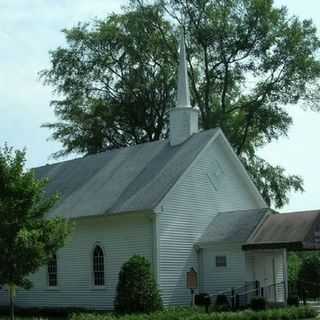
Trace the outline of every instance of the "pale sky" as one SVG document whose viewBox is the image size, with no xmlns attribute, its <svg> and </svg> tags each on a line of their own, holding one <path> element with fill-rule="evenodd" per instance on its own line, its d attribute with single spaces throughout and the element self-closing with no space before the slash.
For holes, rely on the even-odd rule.
<svg viewBox="0 0 320 320">
<path fill-rule="evenodd" d="M 89 21 L 97 17 L 103 17 L 109 13 L 119 11 L 122 5 L 128 4 L 126 0 L 0 0 L 0 99 L 0 146 L 7 142 L 9 146 L 20 149 L 26 147 L 27 151 L 27 167 L 33 167 L 53 162 L 48 156 L 62 148 L 58 142 L 46 140 L 50 135 L 49 130 L 39 127 L 45 122 L 55 121 L 55 117 L 49 103 L 53 96 L 50 88 L 44 87 L 38 78 L 38 72 L 49 66 L 49 58 L 48 51 L 56 48 L 60 45 L 64 45 L 64 39 L 61 29 L 71 27 L 80 21 Z M 320 126 L 320 113 L 303 111 L 299 106 L 290 106 L 289 109 L 294 121 L 287 138 L 283 138 L 267 146 L 259 154 L 273 164 L 278 164 L 286 168 L 288 172 L 300 175 L 304 178 L 306 192 L 290 194 L 290 204 L 282 209 L 283 212 L 289 211 L 311 209 L 320 209 L 320 197 L 318 183 L 320 176 L 319 168 L 320 150 L 318 141 Z M 291 13 L 303 18 L 312 18 L 320 31 L 320 0 L 275 0 L 275 5 L 286 5 Z"/>
</svg>

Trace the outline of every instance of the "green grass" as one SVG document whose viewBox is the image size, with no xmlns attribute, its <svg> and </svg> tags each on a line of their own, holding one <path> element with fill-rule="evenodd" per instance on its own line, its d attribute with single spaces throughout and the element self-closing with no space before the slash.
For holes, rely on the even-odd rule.
<svg viewBox="0 0 320 320">
<path fill-rule="evenodd" d="M 35 316 L 17 316 L 16 315 L 15 320 L 41 320 L 66 320 L 68 319 L 67 317 L 61 318 L 63 317 L 57 317 Z M 0 320 L 8 320 L 9 318 L 9 316 L 0 316 Z"/>
<path fill-rule="evenodd" d="M 183 308 L 169 309 L 162 311 L 149 314 L 118 316 L 110 314 L 101 314 L 87 313 L 73 314 L 70 320 L 283 320 L 306 319 L 316 318 L 317 314 L 314 309 L 307 307 L 291 307 L 289 308 L 285 308 L 271 309 L 263 311 L 255 312 L 251 310 L 248 310 L 236 312 L 222 312 L 220 313 L 214 312 L 207 314 L 198 309 L 194 310 L 189 308 Z"/>
<path fill-rule="evenodd" d="M 288 320 L 311 319 L 317 316 L 315 310 L 307 306 L 302 306 L 300 307 L 295 307 L 272 309 L 256 312 L 248 310 L 236 312 L 213 312 L 208 314 L 204 312 L 204 309 L 200 308 L 193 309 L 189 308 L 171 308 L 161 311 L 149 314 L 119 316 L 109 313 L 73 313 L 70 320 Z M 20 314 L 16 316 L 16 320 L 67 320 L 68 317 L 57 316 L 53 317 L 44 315 L 40 316 L 22 316 Z M 8 316 L 0 315 L 0 320 L 5 320 L 9 319 Z"/>
</svg>

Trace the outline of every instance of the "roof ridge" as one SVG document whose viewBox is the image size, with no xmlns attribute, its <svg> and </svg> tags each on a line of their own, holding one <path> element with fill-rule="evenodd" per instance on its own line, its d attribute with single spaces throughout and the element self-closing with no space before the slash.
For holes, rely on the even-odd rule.
<svg viewBox="0 0 320 320">
<path fill-rule="evenodd" d="M 273 215 L 272 210 L 268 209 L 269 210 L 266 210 L 263 216 L 262 216 L 260 220 L 252 231 L 250 235 L 248 237 L 245 242 L 247 243 L 251 241 L 258 233 L 261 229 L 265 221 L 268 221 L 266 220 L 270 218 L 269 217 Z"/>
<path fill-rule="evenodd" d="M 68 159 L 49 164 L 49 163 L 35 167 L 30 168 L 30 170 L 40 169 L 41 168 L 59 165 L 74 161 L 79 161 L 84 160 L 88 158 L 110 153 L 118 152 L 119 151 L 130 148 L 138 148 L 142 146 L 142 145 L 157 144 L 165 144 L 169 142 L 169 139 L 162 139 L 164 140 L 160 140 L 150 141 L 146 142 L 132 145 L 116 148 L 110 149 L 103 151 L 91 154 L 80 156 L 72 159 Z M 187 142 L 192 136 L 197 135 L 210 132 L 210 131 L 214 131 L 219 128 L 218 127 L 216 128 L 212 128 L 207 130 L 199 131 L 199 132 L 192 135 L 189 139 L 184 142 Z"/>
<path fill-rule="evenodd" d="M 280 213 L 280 215 L 287 215 L 291 214 L 289 215 L 299 214 L 306 213 L 304 214 L 315 213 L 319 213 L 320 211 L 320 209 L 315 209 L 311 210 L 306 210 L 296 211 L 288 212 Z"/>
<path fill-rule="evenodd" d="M 30 168 L 30 170 L 40 169 L 41 168 L 58 165 L 68 163 L 66 162 L 79 161 L 84 160 L 89 158 L 109 153 L 112 153 L 120 151 L 126 149 L 133 148 L 137 147 L 137 148 L 143 145 L 161 143 L 165 144 L 170 140 L 166 139 L 163 139 L 165 140 L 160 140 L 150 141 L 143 143 L 126 146 L 117 148 L 110 149 L 95 153 L 86 155 L 83 155 L 81 158 L 80 156 L 72 159 L 68 159 L 49 164 L 49 163 L 35 167 Z"/>
<path fill-rule="evenodd" d="M 236 214 L 243 212 L 248 212 L 259 211 L 271 209 L 267 207 L 264 208 L 247 209 L 234 210 L 228 211 L 219 211 L 218 214 L 227 214 L 238 213 Z"/>
</svg>

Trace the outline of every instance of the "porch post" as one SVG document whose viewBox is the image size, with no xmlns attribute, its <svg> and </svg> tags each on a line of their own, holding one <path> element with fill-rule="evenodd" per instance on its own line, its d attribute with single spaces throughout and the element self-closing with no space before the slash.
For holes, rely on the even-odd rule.
<svg viewBox="0 0 320 320">
<path fill-rule="evenodd" d="M 287 250 L 285 247 L 283 250 L 283 267 L 284 289 L 284 300 L 285 298 L 284 304 L 287 305 L 288 291 L 288 273 L 287 256 Z"/>
<path fill-rule="evenodd" d="M 274 293 L 273 291 L 274 297 L 274 301 L 276 304 L 277 300 L 277 289 L 276 268 L 276 264 L 275 257 L 273 254 L 272 261 L 273 277 L 273 281 L 274 287 L 273 289 Z"/>
</svg>

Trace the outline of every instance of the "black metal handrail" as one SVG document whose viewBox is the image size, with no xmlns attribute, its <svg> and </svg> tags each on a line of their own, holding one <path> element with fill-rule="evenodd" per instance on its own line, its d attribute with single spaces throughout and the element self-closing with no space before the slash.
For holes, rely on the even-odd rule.
<svg viewBox="0 0 320 320">
<path fill-rule="evenodd" d="M 208 295 L 210 296 L 211 303 L 213 303 L 218 296 L 222 295 L 226 296 L 232 308 L 241 304 L 239 301 L 239 297 L 244 296 L 246 292 L 255 292 L 257 295 L 259 291 L 259 281 L 250 281 L 239 287 L 229 289 Z"/>
<path fill-rule="evenodd" d="M 255 291 L 259 286 L 259 282 L 257 281 L 249 281 L 245 283 L 246 284 L 235 288 L 228 289 L 217 293 L 210 294 L 210 297 L 212 297 L 220 295 L 224 295 L 229 296 L 231 297 L 246 291 L 251 288 L 254 288 Z"/>
<path fill-rule="evenodd" d="M 256 297 L 263 297 L 270 301 L 276 302 L 280 302 L 280 300 L 284 300 L 286 297 L 286 289 L 284 281 L 276 283 L 271 284 L 266 286 L 260 286 L 259 281 L 246 282 L 248 283 L 240 287 L 233 288 L 209 295 L 210 297 L 211 303 L 214 302 L 214 298 L 220 295 L 225 295 L 227 298 L 232 308 L 239 308 L 244 307 L 250 305 L 252 299 Z M 280 295 L 283 299 L 279 299 Z"/>
<path fill-rule="evenodd" d="M 265 286 L 260 287 L 256 289 L 252 289 L 237 295 L 235 298 L 235 307 L 239 307 L 246 306 L 250 304 L 252 299 L 256 297 L 264 297 L 265 299 L 276 303 L 281 301 L 284 302 L 285 296 L 286 296 L 285 291 L 286 290 L 284 281 L 276 283 L 275 283 Z M 280 299 L 280 295 L 283 299 Z"/>
</svg>

